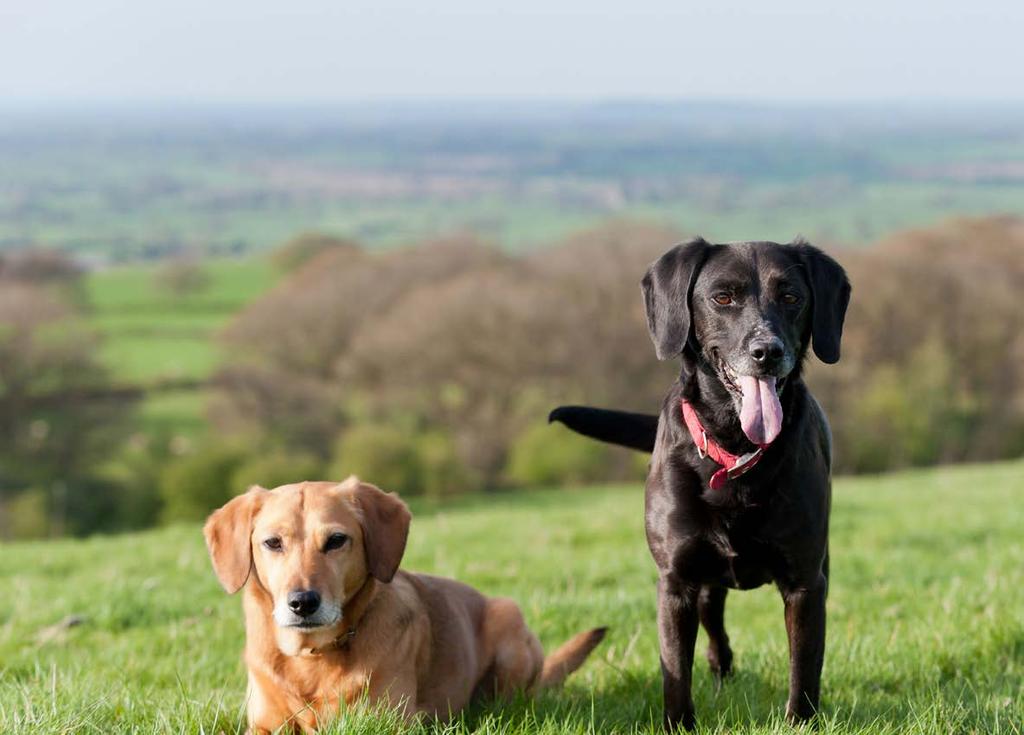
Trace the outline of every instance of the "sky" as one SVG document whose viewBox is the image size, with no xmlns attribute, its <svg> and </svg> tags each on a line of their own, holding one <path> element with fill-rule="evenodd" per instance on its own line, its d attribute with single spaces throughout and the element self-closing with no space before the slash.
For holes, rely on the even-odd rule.
<svg viewBox="0 0 1024 735">
<path fill-rule="evenodd" d="M 8 103 L 145 102 L 300 104 L 392 99 L 706 99 L 768 101 L 954 101 L 1019 102 L 1024 100 L 1024 3 L 1020 0 L 772 0 L 688 2 L 684 0 L 514 0 L 497 4 L 486 0 L 278 0 L 0 0 L 0 101 Z"/>
</svg>

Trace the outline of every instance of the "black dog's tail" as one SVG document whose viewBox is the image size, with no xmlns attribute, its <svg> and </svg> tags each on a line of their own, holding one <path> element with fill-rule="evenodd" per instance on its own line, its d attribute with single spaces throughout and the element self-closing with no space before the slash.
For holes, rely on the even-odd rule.
<svg viewBox="0 0 1024 735">
<path fill-rule="evenodd" d="M 549 413 L 549 422 L 559 422 L 577 433 L 605 442 L 622 446 L 649 453 L 653 452 L 655 444 L 659 418 L 657 415 L 635 413 L 582 406 L 560 406 Z"/>
</svg>

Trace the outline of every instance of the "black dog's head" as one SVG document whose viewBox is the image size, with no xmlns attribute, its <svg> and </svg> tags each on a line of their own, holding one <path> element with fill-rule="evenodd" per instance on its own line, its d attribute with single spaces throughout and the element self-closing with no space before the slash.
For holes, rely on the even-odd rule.
<svg viewBox="0 0 1024 735">
<path fill-rule="evenodd" d="M 659 359 L 668 359 L 689 350 L 710 367 L 732 397 L 745 434 L 755 444 L 769 444 L 781 430 L 782 410 L 778 397 L 788 377 L 801 362 L 810 343 L 821 361 L 832 364 L 839 359 L 841 331 L 850 295 L 850 284 L 841 266 L 817 248 L 803 242 L 786 245 L 767 242 L 751 242 L 717 245 L 698 239 L 675 247 L 650 266 L 642 282 L 649 328 Z"/>
</svg>

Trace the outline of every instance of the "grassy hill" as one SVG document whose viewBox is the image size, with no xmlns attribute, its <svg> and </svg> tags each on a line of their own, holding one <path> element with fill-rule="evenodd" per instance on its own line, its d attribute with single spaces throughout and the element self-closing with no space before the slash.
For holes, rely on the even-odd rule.
<svg viewBox="0 0 1024 735">
<path fill-rule="evenodd" d="M 833 519 L 833 570 L 824 690 L 824 733 L 1021 733 L 1024 714 L 1024 466 L 1020 462 L 838 481 Z M 110 538 L 7 545 L 0 557 L 0 733 L 239 732 L 243 729 L 244 669 L 239 659 L 244 637 L 239 600 L 223 595 L 209 567 L 198 526 L 187 526 Z M 642 535 L 642 491 L 638 485 L 467 498 L 443 509 L 418 506 L 404 568 L 456 576 L 490 594 L 511 595 L 522 603 L 527 619 L 548 648 L 588 625 L 610 624 L 610 637 L 566 689 L 536 702 L 478 708 L 445 732 L 524 733 L 658 732 L 660 694 L 655 617 L 655 572 Z M 726 619 L 737 656 L 735 676 L 717 693 L 702 656 L 695 665 L 695 697 L 704 733 L 791 733 L 781 719 L 787 680 L 787 650 L 780 599 L 772 588 L 730 595 Z M 387 719 L 356 715 L 337 724 L 337 732 L 374 733 L 392 731 Z M 82 615 L 83 623 L 65 630 L 51 627 L 69 615 Z"/>
</svg>

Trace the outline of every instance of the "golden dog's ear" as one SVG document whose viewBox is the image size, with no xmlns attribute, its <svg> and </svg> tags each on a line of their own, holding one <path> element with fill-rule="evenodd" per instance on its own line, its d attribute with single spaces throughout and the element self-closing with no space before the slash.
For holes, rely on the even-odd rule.
<svg viewBox="0 0 1024 735">
<path fill-rule="evenodd" d="M 341 488 L 350 491 L 360 514 L 368 570 L 371 576 L 382 582 L 390 582 L 397 571 L 405 550 L 412 515 L 405 503 L 392 493 L 387 493 L 373 485 L 361 482 L 354 476 L 344 482 Z"/>
<path fill-rule="evenodd" d="M 252 563 L 251 536 L 254 516 L 267 491 L 260 486 L 252 486 L 247 493 L 236 497 L 210 515 L 204 526 L 204 535 L 214 570 L 223 588 L 230 594 L 237 592 L 246 582 L 250 574 Z"/>
</svg>

